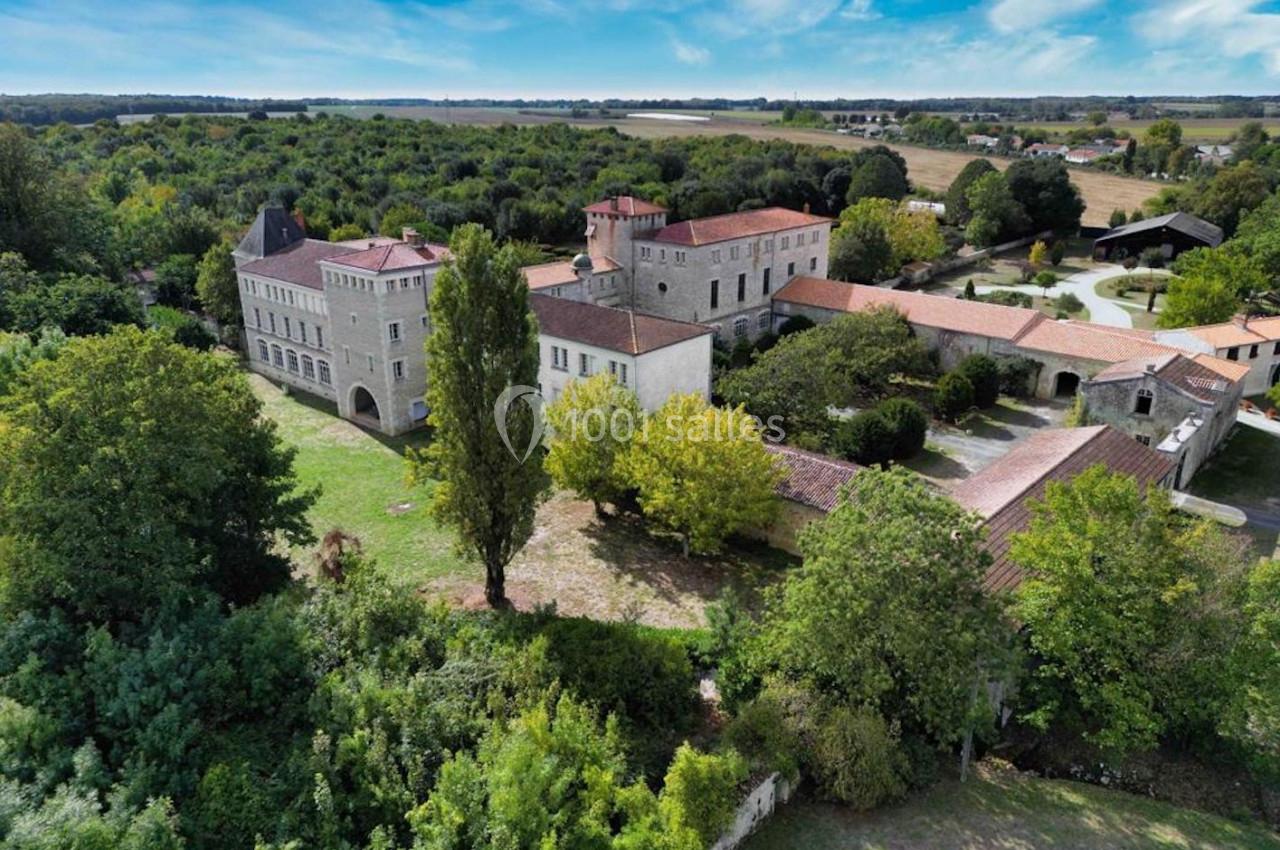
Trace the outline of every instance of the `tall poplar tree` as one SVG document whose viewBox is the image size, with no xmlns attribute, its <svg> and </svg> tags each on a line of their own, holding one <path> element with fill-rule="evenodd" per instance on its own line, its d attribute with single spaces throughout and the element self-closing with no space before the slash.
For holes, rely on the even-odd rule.
<svg viewBox="0 0 1280 850">
<path fill-rule="evenodd" d="M 427 341 L 429 423 L 436 429 L 434 443 L 413 461 L 420 470 L 440 479 L 431 507 L 434 517 L 458 530 L 461 546 L 475 555 L 486 567 L 485 598 L 494 608 L 505 604 L 505 568 L 531 535 L 538 498 L 546 486 L 541 450 L 534 448 L 521 460 L 537 433 L 539 410 L 517 398 L 505 412 L 506 442 L 495 418 L 495 402 L 512 386 L 536 387 L 539 359 L 536 321 L 529 311 L 527 283 L 521 271 L 520 252 L 511 245 L 498 248 L 491 234 L 481 226 L 468 224 L 456 229 L 450 244 L 452 258 L 437 274 L 430 300 L 432 332 Z"/>
</svg>

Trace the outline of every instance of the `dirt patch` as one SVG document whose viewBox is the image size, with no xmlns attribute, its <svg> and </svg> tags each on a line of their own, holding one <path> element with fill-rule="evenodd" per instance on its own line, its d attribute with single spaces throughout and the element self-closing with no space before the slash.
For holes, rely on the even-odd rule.
<svg viewBox="0 0 1280 850">
<path fill-rule="evenodd" d="M 414 502 L 405 501 L 391 504 L 386 509 L 388 514 L 394 516 L 402 515 L 412 510 L 416 506 Z"/>
<path fill-rule="evenodd" d="M 719 556 L 684 558 L 677 540 L 654 534 L 634 517 L 622 516 L 597 517 L 591 504 L 559 493 L 540 508 L 534 535 L 506 572 L 506 593 L 516 610 L 527 611 L 554 603 L 560 614 L 604 620 L 641 622 L 652 626 L 692 628 L 705 625 L 704 609 L 727 587 L 734 587 L 750 600 L 795 560 L 767 547 L 741 543 L 728 546 Z M 481 570 L 476 566 L 473 575 L 440 577 L 422 588 L 424 593 L 464 607 L 484 607 Z"/>
</svg>

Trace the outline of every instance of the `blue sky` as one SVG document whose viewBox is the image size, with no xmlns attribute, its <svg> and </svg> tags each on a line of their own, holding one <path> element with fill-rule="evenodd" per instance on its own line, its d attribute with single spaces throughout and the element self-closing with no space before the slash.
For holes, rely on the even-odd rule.
<svg viewBox="0 0 1280 850">
<path fill-rule="evenodd" d="M 169 0 L 0 0 L 0 92 L 206 93 L 249 96 L 578 97 L 638 96 L 897 97 L 963 95 L 1280 93 L 1280 3 L 1242 0 L 893 0 L 527 0 L 523 2 L 414 0 L 210 0 L 198 3 Z"/>
</svg>

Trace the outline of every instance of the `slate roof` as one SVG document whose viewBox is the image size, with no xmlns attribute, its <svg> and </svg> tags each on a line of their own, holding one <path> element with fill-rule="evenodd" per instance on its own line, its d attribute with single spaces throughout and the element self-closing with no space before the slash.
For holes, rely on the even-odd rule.
<svg viewBox="0 0 1280 850">
<path fill-rule="evenodd" d="M 394 242 L 344 254 L 330 259 L 333 263 L 375 273 L 420 267 L 437 263 L 448 256 L 448 249 L 443 246 L 424 245 L 418 248 L 405 242 Z"/>
<path fill-rule="evenodd" d="M 1043 429 L 1032 434 L 1003 456 L 952 488 L 951 497 L 963 507 L 984 517 L 986 534 L 985 547 L 994 560 L 984 579 L 984 588 L 992 592 L 1014 589 L 1024 579 L 1025 571 L 1008 558 L 1011 535 L 1026 529 L 1032 517 L 1027 502 L 1043 499 L 1047 481 L 1068 482 L 1094 465 L 1103 464 L 1111 471 L 1132 476 L 1144 487 L 1160 484 L 1174 468 L 1174 462 L 1167 457 L 1141 444 L 1120 430 L 1104 425 L 1080 428 Z"/>
<path fill-rule="evenodd" d="M 714 332 L 711 328 L 704 325 L 674 320 L 536 293 L 530 293 L 530 306 L 537 318 L 541 332 L 548 335 L 622 353 L 638 355 Z"/>
<path fill-rule="evenodd" d="M 1097 239 L 1098 243 L 1105 242 L 1118 238 L 1167 227 L 1202 242 L 1210 247 L 1216 247 L 1223 241 L 1224 235 L 1222 229 L 1209 222 L 1184 212 L 1176 212 L 1153 218 L 1127 224 L 1113 229 Z"/>
<path fill-rule="evenodd" d="M 258 258 L 269 256 L 306 238 L 302 227 L 283 207 L 269 206 L 262 209 L 237 247 L 237 251 L 245 255 Z"/>
<path fill-rule="evenodd" d="M 787 475 L 775 488 L 775 492 L 782 498 L 829 512 L 837 506 L 839 489 L 851 480 L 862 468 L 856 464 L 822 455 L 786 446 L 766 443 L 765 448 L 775 456 Z"/>
<path fill-rule="evenodd" d="M 735 239 L 766 234 L 783 230 L 821 224 L 828 225 L 832 222 L 831 218 L 779 207 L 771 207 L 690 220 L 668 225 L 641 238 L 652 241 L 691 246 L 698 246 Z"/>
<path fill-rule="evenodd" d="M 330 260 L 354 252 L 353 247 L 317 240 L 305 239 L 275 253 L 249 263 L 240 268 L 241 272 L 316 289 L 323 290 L 323 279 L 319 261 Z"/>
<path fill-rule="evenodd" d="M 607 199 L 595 203 L 583 208 L 586 213 L 610 213 L 628 217 L 657 214 L 668 212 L 666 208 L 651 202 L 631 196 L 619 196 L 615 199 Z"/>
</svg>

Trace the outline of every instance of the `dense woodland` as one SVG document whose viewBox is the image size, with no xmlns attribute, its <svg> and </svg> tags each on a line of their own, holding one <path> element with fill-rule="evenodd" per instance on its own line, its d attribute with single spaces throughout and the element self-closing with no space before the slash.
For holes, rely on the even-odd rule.
<svg viewBox="0 0 1280 850">
<path fill-rule="evenodd" d="M 965 215 L 945 225 L 897 210 L 910 180 L 891 151 L 848 152 L 731 138 L 654 142 L 561 127 L 470 129 L 400 121 L 300 117 L 276 121 L 203 117 L 34 131 L 0 124 L 0 475 L 0 848 L 329 848 L 695 850 L 715 841 L 749 778 L 775 770 L 805 778 L 811 793 L 863 810 L 897 798 L 952 772 L 966 741 L 1013 756 L 1077 747 L 1085 763 L 1115 765 L 1150 752 L 1210 765 L 1238 782 L 1227 804 L 1256 815 L 1280 773 L 1280 566 L 1259 563 L 1217 527 L 1174 513 L 1166 497 L 1099 470 L 1051 491 L 1013 552 L 1036 576 L 1011 597 L 982 592 L 987 557 L 976 520 L 901 469 L 860 471 L 847 500 L 801 536 L 802 560 L 756 601 L 726 596 L 709 610 L 706 630 L 671 632 L 533 613 L 448 611 L 390 586 L 340 531 L 315 539 L 292 458 L 232 357 L 205 352 L 190 330 L 143 316 L 125 272 L 154 266 L 162 301 L 235 321 L 229 244 L 265 201 L 300 210 L 313 236 L 356 235 L 413 224 L 452 244 L 458 263 L 441 272 L 431 301 L 435 439 L 411 467 L 437 517 L 477 551 L 495 529 L 470 522 L 478 506 L 505 508 L 498 567 L 526 540 L 544 480 L 542 458 L 516 470 L 473 396 L 535 373 L 517 240 L 577 243 L 583 204 L 615 191 L 655 198 L 683 217 L 777 203 L 840 215 L 836 257 L 880 274 L 904 257 L 937 255 L 957 233 L 982 241 L 1035 228 L 1072 231 L 1081 204 L 1060 163 L 1026 163 L 1003 175 L 975 165 L 956 189 Z M 659 440 L 654 422 L 735 423 L 776 410 L 801 417 L 799 438 L 886 466 L 923 444 L 924 414 L 899 396 L 903 376 L 925 386 L 937 370 L 900 315 L 879 311 L 790 332 L 719 385 L 744 411 L 676 396 L 627 443 L 559 441 L 545 456 L 549 478 L 610 511 L 635 510 L 694 554 L 717 549 L 733 531 L 769 513 L 759 434 L 733 427 L 736 441 Z M 1241 213 L 1232 248 L 1197 255 L 1201 278 L 1225 286 L 1240 263 L 1264 262 L 1277 201 L 1269 194 Z M 984 357 L 937 381 L 935 414 L 951 418 L 1018 382 Z M 558 416 L 635 405 L 606 385 L 564 395 Z M 1006 683 L 1014 725 L 1000 730 L 982 685 Z M 700 675 L 715 670 L 723 712 L 710 723 L 698 694 Z M 289 564 L 278 543 L 315 547 L 315 564 Z M 836 429 L 827 408 L 855 403 L 870 410 Z M 470 335 L 474 315 L 508 322 Z M 475 362 L 508 364 L 509 373 L 476 374 Z M 742 468 L 750 479 L 725 487 L 725 470 Z M 481 465 L 469 434 L 485 435 Z"/>
</svg>

